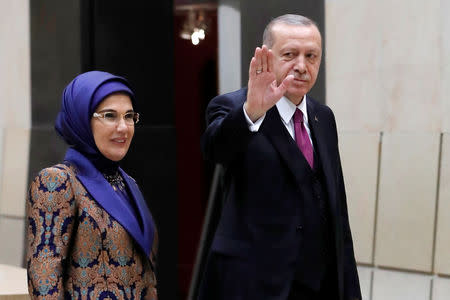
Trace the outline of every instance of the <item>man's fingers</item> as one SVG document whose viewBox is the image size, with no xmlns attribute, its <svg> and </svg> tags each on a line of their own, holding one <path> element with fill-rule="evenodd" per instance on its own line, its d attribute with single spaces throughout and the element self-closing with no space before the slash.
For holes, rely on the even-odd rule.
<svg viewBox="0 0 450 300">
<path fill-rule="evenodd" d="M 256 71 L 261 70 L 262 68 L 262 49 L 258 47 L 257 47 L 255 51 L 256 64 L 257 68 Z"/>
<path fill-rule="evenodd" d="M 249 68 L 249 78 L 252 78 L 255 74 L 256 76 L 257 64 L 256 59 L 254 56 L 251 60 Z"/>
<path fill-rule="evenodd" d="M 279 84 L 283 86 L 283 89 L 287 90 L 287 87 L 288 89 L 290 85 L 294 80 L 294 75 L 289 75 L 281 82 L 283 83 Z"/>
<path fill-rule="evenodd" d="M 261 73 L 263 69 L 262 63 L 263 57 L 263 51 L 261 48 L 257 47 L 255 50 L 254 55 L 250 63 L 249 70 L 249 78 L 253 78 L 256 75 Z"/>
<path fill-rule="evenodd" d="M 268 68 L 268 48 L 264 45 L 263 45 L 261 53 L 261 61 L 262 63 L 261 68 L 262 72 L 267 72 Z"/>
<path fill-rule="evenodd" d="M 292 82 L 293 82 L 294 78 L 294 76 L 292 75 L 288 75 L 277 88 L 278 91 L 276 92 L 279 93 L 284 94 L 287 90 Z"/>
<path fill-rule="evenodd" d="M 273 70 L 274 59 L 273 52 L 269 49 L 268 48 L 267 63 L 267 70 L 268 72 L 272 72 Z"/>
</svg>

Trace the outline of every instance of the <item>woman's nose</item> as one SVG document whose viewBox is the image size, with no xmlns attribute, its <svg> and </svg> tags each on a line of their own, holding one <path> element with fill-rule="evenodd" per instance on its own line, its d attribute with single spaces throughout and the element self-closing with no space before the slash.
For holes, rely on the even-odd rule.
<svg viewBox="0 0 450 300">
<path fill-rule="evenodd" d="M 117 130 L 121 131 L 125 131 L 127 129 L 127 125 L 123 117 L 121 117 L 120 119 L 119 117 L 118 123 L 116 129 L 117 127 Z"/>
</svg>

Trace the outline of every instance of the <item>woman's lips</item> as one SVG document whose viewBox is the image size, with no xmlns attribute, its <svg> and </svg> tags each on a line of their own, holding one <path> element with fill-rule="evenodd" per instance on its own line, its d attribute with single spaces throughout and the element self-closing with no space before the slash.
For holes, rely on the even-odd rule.
<svg viewBox="0 0 450 300">
<path fill-rule="evenodd" d="M 115 138 L 110 141 L 113 141 L 115 143 L 122 144 L 126 143 L 127 139 L 125 138 Z"/>
</svg>

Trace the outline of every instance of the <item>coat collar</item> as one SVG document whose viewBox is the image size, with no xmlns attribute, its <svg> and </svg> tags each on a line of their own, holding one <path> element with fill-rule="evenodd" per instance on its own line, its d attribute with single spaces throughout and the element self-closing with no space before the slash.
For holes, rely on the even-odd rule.
<svg viewBox="0 0 450 300">
<path fill-rule="evenodd" d="M 143 196 L 134 180 L 130 177 L 119 167 L 119 171 L 123 178 L 129 190 L 131 199 L 136 205 L 139 216 L 142 220 L 143 224 L 143 229 L 139 225 L 138 218 L 135 214 L 131 204 L 118 196 L 111 186 L 103 176 L 88 159 L 75 149 L 69 148 L 64 159 L 75 165 L 77 169 L 76 176 L 96 202 L 125 228 L 131 236 L 144 251 L 148 257 L 150 257 L 155 231 L 153 219 L 146 204 Z"/>
<path fill-rule="evenodd" d="M 307 177 L 312 175 L 312 171 L 308 163 L 301 152 L 296 143 L 292 138 L 284 125 L 276 106 L 274 106 L 268 111 L 260 129 L 271 141 L 280 154 L 286 165 L 293 175 L 298 185 L 302 185 L 303 182 Z M 327 139 L 328 131 L 331 130 L 329 116 L 325 115 L 324 111 L 316 101 L 308 96 L 306 98 L 309 125 L 315 140 L 314 150 L 318 152 L 320 161 L 325 175 L 326 187 L 328 192 L 332 210 L 336 212 L 336 207 L 334 191 L 336 191 L 334 174 L 336 174 L 331 161 L 333 152 L 336 146 L 331 144 L 329 139 Z"/>
<path fill-rule="evenodd" d="M 297 106 L 290 101 L 287 97 L 283 96 L 276 104 L 279 113 L 284 123 L 287 124 L 290 122 L 296 110 L 297 109 L 301 110 L 303 114 L 304 122 L 308 123 L 308 117 L 306 101 L 306 95 L 305 95 L 299 105 L 297 105 Z"/>
<path fill-rule="evenodd" d="M 337 145 L 329 144 L 332 142 L 326 137 L 330 135 L 329 131 L 333 129 L 330 126 L 331 121 L 329 116 L 324 115 L 324 111 L 317 102 L 308 96 L 307 97 L 307 104 L 309 121 L 309 125 L 315 140 L 315 149 L 317 149 L 325 176 L 326 185 L 328 193 L 328 196 L 332 211 L 336 211 L 336 197 L 334 193 L 336 190 L 336 171 L 333 167 L 332 160 L 334 156 L 334 151 L 337 151 Z"/>
<path fill-rule="evenodd" d="M 284 125 L 276 106 L 274 106 L 267 112 L 264 120 L 261 126 L 260 131 L 270 139 L 276 149 L 277 149 L 289 170 L 291 171 L 295 178 L 298 185 L 301 185 L 305 179 L 307 175 L 312 175 L 312 170 L 295 142 L 292 138 Z"/>
</svg>

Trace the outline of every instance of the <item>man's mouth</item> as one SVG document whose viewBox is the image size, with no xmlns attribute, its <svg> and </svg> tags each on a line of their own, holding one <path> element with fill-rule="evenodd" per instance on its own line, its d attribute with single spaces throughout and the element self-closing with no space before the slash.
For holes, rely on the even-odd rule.
<svg viewBox="0 0 450 300">
<path fill-rule="evenodd" d="M 307 79 L 301 78 L 294 78 L 294 81 L 303 83 L 307 83 L 309 81 Z"/>
</svg>

